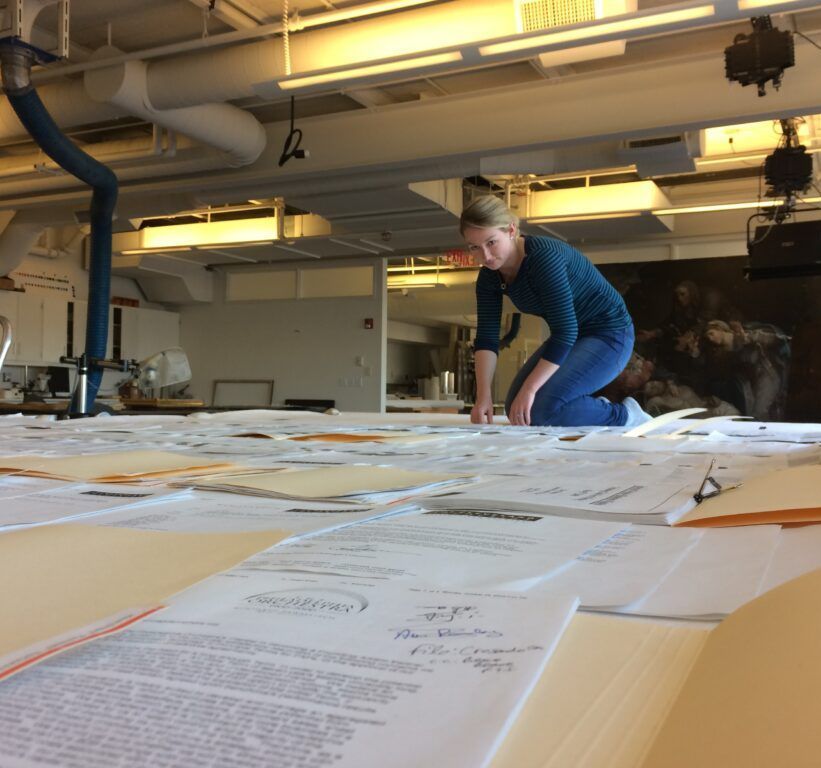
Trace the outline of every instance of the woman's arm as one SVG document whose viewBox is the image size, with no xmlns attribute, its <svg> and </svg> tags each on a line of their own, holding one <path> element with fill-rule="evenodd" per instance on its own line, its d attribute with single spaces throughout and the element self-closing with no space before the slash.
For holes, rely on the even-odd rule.
<svg viewBox="0 0 821 768">
<path fill-rule="evenodd" d="M 476 350 L 475 357 L 476 400 L 471 412 L 471 422 L 479 424 L 486 423 L 493 424 L 493 404 L 491 387 L 498 357 L 494 352 L 487 350 Z"/>
</svg>

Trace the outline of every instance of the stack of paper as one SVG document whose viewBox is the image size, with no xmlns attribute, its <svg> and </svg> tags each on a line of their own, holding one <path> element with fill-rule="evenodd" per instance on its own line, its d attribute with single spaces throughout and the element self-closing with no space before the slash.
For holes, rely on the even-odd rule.
<svg viewBox="0 0 821 768">
<path fill-rule="evenodd" d="M 370 430 L 359 432 L 327 432 L 292 435 L 279 433 L 247 432 L 234 435 L 238 437 L 269 438 L 278 440 L 283 439 L 302 442 L 357 443 L 389 443 L 393 442 L 400 443 L 424 442 L 444 439 L 443 435 L 435 433 L 388 430 Z"/>
<path fill-rule="evenodd" d="M 493 511 L 512 511 L 648 524 L 670 524 L 696 505 L 694 494 L 699 488 L 703 475 L 703 471 L 694 471 L 689 478 L 684 473 L 651 466 L 611 467 L 607 465 L 588 466 L 583 469 L 560 476 L 506 478 L 484 483 L 456 493 L 437 496 L 426 501 L 426 506 L 438 509 L 454 508 Z"/>
<path fill-rule="evenodd" d="M 144 450 L 69 456 L 30 456 L 0 457 L 0 473 L 73 480 L 91 481 L 105 483 L 134 482 L 187 475 L 209 474 L 237 469 L 235 465 L 176 453 Z"/>
<path fill-rule="evenodd" d="M 818 692 L 821 688 L 821 570 L 787 583 L 739 609 L 712 630 L 624 622 L 612 618 L 578 615 L 574 619 L 493 763 L 493 768 L 730 768 L 815 766 L 821 749 L 821 731 L 818 727 Z"/>
<path fill-rule="evenodd" d="M 462 475 L 411 471 L 388 467 L 356 465 L 352 466 L 292 471 L 265 472 L 236 476 L 225 476 L 197 481 L 193 486 L 206 490 L 216 490 L 272 497 L 311 500 L 340 499 L 363 502 L 384 503 L 395 498 L 404 497 L 471 481 L 472 476 Z"/>
<path fill-rule="evenodd" d="M 755 598 L 778 543 L 781 532 L 779 526 L 752 526 L 738 529 L 707 530 L 648 595 L 623 610 L 627 612 L 652 616 L 689 618 L 707 620 L 720 619 Z"/>
<path fill-rule="evenodd" d="M 611 617 L 577 614 L 572 621 L 516 723 L 491 764 L 492 768 L 637 768 L 709 635 L 709 629 L 666 626 L 644 622 L 629 622 Z M 700 768 L 700 763 L 694 763 L 688 768 Z"/>
<path fill-rule="evenodd" d="M 814 766 L 821 751 L 821 731 L 818 727 L 818 699 L 821 682 L 821 571 L 816 571 L 772 590 L 735 612 L 711 632 L 641 768 L 748 768 L 752 766 Z"/>
</svg>

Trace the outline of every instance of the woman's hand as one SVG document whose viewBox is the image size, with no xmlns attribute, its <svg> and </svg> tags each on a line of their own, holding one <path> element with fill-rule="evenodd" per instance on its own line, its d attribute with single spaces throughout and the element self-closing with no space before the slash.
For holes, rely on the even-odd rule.
<svg viewBox="0 0 821 768">
<path fill-rule="evenodd" d="M 510 424 L 520 426 L 530 426 L 530 414 L 536 392 L 527 387 L 523 386 L 518 393 L 511 404 L 509 412 L 509 418 Z"/>
<path fill-rule="evenodd" d="M 473 424 L 493 424 L 493 407 L 492 398 L 488 397 L 477 398 L 477 401 L 471 410 L 470 419 Z"/>
</svg>

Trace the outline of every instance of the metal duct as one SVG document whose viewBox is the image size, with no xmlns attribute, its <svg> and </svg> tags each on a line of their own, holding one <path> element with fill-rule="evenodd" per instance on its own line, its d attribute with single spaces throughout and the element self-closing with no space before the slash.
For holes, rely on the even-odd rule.
<svg viewBox="0 0 821 768">
<path fill-rule="evenodd" d="M 112 120 L 126 116 L 124 111 L 109 104 L 91 101 L 86 94 L 83 79 L 78 79 L 73 81 L 45 85 L 37 91 L 46 109 L 62 126 L 69 127 Z M 27 133 L 8 101 L 0 101 L 0 139 L 25 137 Z"/>
<path fill-rule="evenodd" d="M 85 72 L 85 86 L 88 96 L 96 101 L 112 104 L 131 114 L 166 128 L 180 132 L 191 138 L 221 150 L 229 165 L 237 167 L 253 163 L 264 150 L 267 138 L 264 128 L 250 113 L 228 104 L 212 103 L 183 108 L 158 110 L 152 104 L 147 92 L 147 64 L 139 61 L 129 61 L 114 67 Z"/>
</svg>

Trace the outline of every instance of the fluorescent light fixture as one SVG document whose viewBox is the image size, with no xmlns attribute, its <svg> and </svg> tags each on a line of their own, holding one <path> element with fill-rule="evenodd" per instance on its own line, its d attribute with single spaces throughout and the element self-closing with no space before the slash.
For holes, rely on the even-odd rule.
<svg viewBox="0 0 821 768">
<path fill-rule="evenodd" d="M 399 282 L 389 281 L 387 286 L 389 291 L 393 291 L 415 289 L 445 288 L 448 287 L 446 283 L 442 282 Z"/>
<path fill-rule="evenodd" d="M 566 221 L 611 218 L 622 218 L 638 216 L 641 212 L 670 205 L 670 201 L 652 180 L 570 188 L 534 192 L 530 197 L 527 219 L 535 223 L 543 223 L 547 221 Z"/>
<path fill-rule="evenodd" d="M 697 168 L 704 166 L 732 163 L 747 162 L 763 160 L 767 157 L 767 153 L 747 155 L 749 154 L 730 155 L 722 157 L 700 158 L 695 159 Z"/>
<path fill-rule="evenodd" d="M 700 213 L 776 207 L 783 205 L 785 201 L 781 199 L 768 200 L 695 206 L 661 209 L 651 211 L 652 214 L 658 216 L 666 215 Z M 816 203 L 821 202 L 821 197 L 803 198 L 799 203 Z"/>
<path fill-rule="evenodd" d="M 715 6 L 710 4 L 696 6 L 670 11 L 631 16 L 611 21 L 588 23 L 576 27 L 479 47 L 479 52 L 483 57 L 571 42 L 585 42 L 596 38 L 660 26 L 672 25 L 684 22 L 715 16 Z"/>
<path fill-rule="evenodd" d="M 738 9 L 741 11 L 746 11 L 752 9 L 758 9 L 764 7 L 773 7 L 791 4 L 799 0 L 738 0 Z"/>
<path fill-rule="evenodd" d="M 630 211 L 610 211 L 606 210 L 592 211 L 586 214 L 537 216 L 525 218 L 528 224 L 535 224 L 581 221 L 588 221 L 639 217 L 646 213 L 657 217 L 684 214 L 702 213 L 778 207 L 784 204 L 784 199 L 767 199 L 767 200 L 674 207 L 647 209 L 637 209 Z M 800 199 L 800 204 L 810 204 L 821 203 L 821 196 Z M 552 194 L 548 192 L 535 194 Z"/>
<path fill-rule="evenodd" d="M 335 82 L 352 80 L 402 71 L 420 69 L 461 61 L 463 56 L 458 50 L 444 53 L 408 58 L 375 64 L 352 67 L 330 71 L 312 75 L 299 76 L 277 82 L 282 90 L 290 90 Z"/>
<path fill-rule="evenodd" d="M 642 216 L 642 211 L 632 211 L 630 212 L 608 213 L 598 213 L 594 212 L 589 214 L 548 216 L 544 217 L 526 219 L 527 223 L 532 224 L 539 224 L 565 222 L 569 222 L 618 219 L 635 218 Z"/>
<path fill-rule="evenodd" d="M 323 12 L 312 16 L 302 17 L 291 24 L 290 30 L 295 31 L 316 26 L 375 15 L 432 3 L 437 0 L 385 0 L 385 2 L 376 2 L 360 6 L 350 7 L 334 11 Z"/>
<path fill-rule="evenodd" d="M 764 151 L 770 153 L 781 136 L 781 131 L 777 120 L 764 120 L 760 121 L 712 127 L 703 130 L 703 157 L 722 156 L 729 154 L 736 155 Z M 811 120 L 802 119 L 797 128 L 799 137 L 812 142 L 812 136 L 810 128 Z"/>
<path fill-rule="evenodd" d="M 177 246 L 179 247 L 157 248 L 150 249 L 144 248 L 125 249 L 119 252 L 123 255 L 142 255 L 156 253 L 190 252 L 191 248 L 187 246 Z"/>
<path fill-rule="evenodd" d="M 164 250 L 168 249 L 271 242 L 278 239 L 277 216 L 205 222 L 201 223 L 147 227 L 139 232 L 142 248 L 138 252 L 145 252 L 145 249 Z"/>
</svg>

